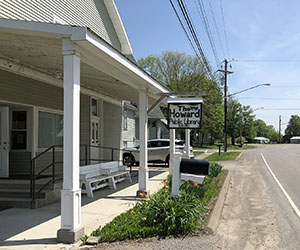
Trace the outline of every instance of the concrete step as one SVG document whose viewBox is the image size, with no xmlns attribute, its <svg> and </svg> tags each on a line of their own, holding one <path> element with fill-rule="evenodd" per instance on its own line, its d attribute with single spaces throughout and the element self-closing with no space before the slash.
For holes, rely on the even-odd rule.
<svg viewBox="0 0 300 250">
<path fill-rule="evenodd" d="M 28 180 L 0 180 L 0 189 L 30 189 L 30 181 Z M 53 190 L 61 187 L 61 182 L 56 182 L 58 183 L 49 183 L 45 188 L 45 190 Z M 42 187 L 45 186 L 43 185 L 49 181 L 50 180 L 39 180 L 37 181 L 36 182 L 36 190 L 38 190 Z"/>
<path fill-rule="evenodd" d="M 20 198 L 4 197 L 0 197 L 0 206 L 7 207 L 12 207 L 27 208 L 31 208 L 31 201 L 33 201 L 29 198 Z"/>
<path fill-rule="evenodd" d="M 30 190 L 28 189 L 11 189 L 3 188 L 5 189 L 0 188 L 0 197 L 6 197 L 23 198 L 30 198 Z M 45 192 L 48 192 L 46 191 L 36 194 L 37 199 L 38 198 L 45 198 Z"/>
<path fill-rule="evenodd" d="M 51 183 L 47 186 L 38 194 L 36 193 L 34 203 L 30 197 L 30 180 L 20 180 L 4 179 L 0 179 L 0 206 L 5 207 L 9 207 L 32 208 L 36 208 L 40 207 L 59 201 L 60 197 L 60 191 L 62 187 L 62 182 L 55 183 Z M 37 179 L 35 191 L 39 191 L 40 188 L 44 186 L 46 182 L 52 179 L 42 179 L 38 180 Z"/>
<path fill-rule="evenodd" d="M 60 189 L 59 189 L 51 191 L 47 191 L 38 195 L 36 195 L 35 199 L 32 203 L 32 199 L 28 197 L 14 197 L 16 196 L 10 197 L 5 197 L 9 194 L 5 193 L 4 197 L 0 197 L 0 207 L 9 207 L 30 208 L 37 208 L 45 206 L 59 201 L 60 199 Z M 18 193 L 13 193 L 12 191 L 11 195 L 15 195 L 20 196 L 24 195 L 25 196 L 30 196 L 26 194 L 28 193 L 22 193 L 24 194 Z"/>
</svg>

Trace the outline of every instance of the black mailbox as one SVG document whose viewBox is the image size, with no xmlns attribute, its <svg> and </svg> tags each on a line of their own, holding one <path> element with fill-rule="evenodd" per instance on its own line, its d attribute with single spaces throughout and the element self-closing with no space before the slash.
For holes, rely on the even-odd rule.
<svg viewBox="0 0 300 250">
<path fill-rule="evenodd" d="M 205 160 L 201 160 L 189 159 L 182 158 L 180 165 L 180 171 L 181 173 L 199 175 L 208 175 L 209 173 L 209 161 Z"/>
</svg>

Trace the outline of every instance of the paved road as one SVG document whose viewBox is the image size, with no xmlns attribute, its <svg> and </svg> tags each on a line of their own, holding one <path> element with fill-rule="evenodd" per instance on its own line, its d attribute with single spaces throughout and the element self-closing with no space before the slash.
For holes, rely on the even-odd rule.
<svg viewBox="0 0 300 250">
<path fill-rule="evenodd" d="M 263 154 L 268 164 L 286 191 L 300 210 L 300 145 L 263 145 L 256 149 L 244 151 L 243 155 L 239 161 L 224 162 L 225 166 L 232 171 L 232 176 L 229 189 L 223 209 L 219 225 L 216 232 L 209 236 L 193 237 L 189 237 L 182 239 L 171 239 L 156 241 L 149 241 L 138 243 L 129 242 L 114 245 L 98 246 L 101 249 L 193 249 L 215 249 L 238 250 L 267 249 L 275 250 L 280 249 L 300 249 L 300 220 L 294 211 L 263 161 L 261 155 Z"/>
<path fill-rule="evenodd" d="M 274 145 L 266 146 L 261 149 L 266 161 L 281 184 L 287 192 L 295 204 L 300 210 L 300 145 L 296 144 L 285 144 L 283 145 Z"/>
<path fill-rule="evenodd" d="M 219 228 L 213 238 L 217 240 L 220 249 L 300 249 L 300 240 L 299 236 L 300 228 L 300 220 L 292 208 L 262 159 L 261 154 L 262 152 L 269 166 L 287 191 L 293 189 L 295 199 L 300 197 L 300 190 L 298 187 L 298 196 L 294 183 L 300 183 L 300 174 L 294 171 L 297 167 L 297 149 L 300 155 L 300 145 L 269 145 L 262 146 L 254 150 L 245 151 L 239 162 L 228 166 L 233 172 L 230 190 L 227 197 L 225 206 L 223 209 L 222 217 Z M 288 177 L 293 181 L 291 186 Z"/>
</svg>

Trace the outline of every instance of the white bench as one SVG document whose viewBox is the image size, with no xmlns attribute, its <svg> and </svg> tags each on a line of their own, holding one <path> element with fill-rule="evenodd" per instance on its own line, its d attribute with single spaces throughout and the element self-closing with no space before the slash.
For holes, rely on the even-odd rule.
<svg viewBox="0 0 300 250">
<path fill-rule="evenodd" d="M 80 186 L 82 190 L 81 193 L 86 193 L 88 197 L 94 197 L 93 192 L 95 190 L 108 186 L 112 189 L 116 189 L 116 183 L 125 180 L 132 182 L 130 174 L 124 166 L 119 166 L 119 164 L 117 161 L 103 163 L 84 166 L 80 167 Z"/>
</svg>

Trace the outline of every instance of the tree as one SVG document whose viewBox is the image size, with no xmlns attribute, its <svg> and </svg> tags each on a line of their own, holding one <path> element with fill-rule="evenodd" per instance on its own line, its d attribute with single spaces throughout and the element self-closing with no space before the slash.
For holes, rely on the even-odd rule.
<svg viewBox="0 0 300 250">
<path fill-rule="evenodd" d="M 153 77 L 158 81 L 163 84 L 168 88 L 173 91 L 182 91 L 187 88 L 191 80 L 193 80 L 193 76 L 199 75 L 195 78 L 201 77 L 201 79 L 205 79 L 205 73 L 203 65 L 198 58 L 178 52 L 170 52 L 166 51 L 160 56 L 154 56 L 152 55 L 138 60 L 138 65 L 146 71 Z"/>
<path fill-rule="evenodd" d="M 276 129 L 273 127 L 275 126 L 269 125 L 268 128 L 270 137 L 268 137 L 272 142 L 276 141 L 281 142 L 278 140 L 282 140 L 278 137 L 280 137 L 279 134 L 278 130 L 277 132 Z"/>
<path fill-rule="evenodd" d="M 285 131 L 285 137 L 288 141 L 291 137 L 295 136 L 299 136 L 300 134 L 300 116 L 296 115 L 292 115 L 288 123 L 288 125 Z"/>
<path fill-rule="evenodd" d="M 206 78 L 204 69 L 202 64 L 197 57 L 192 56 L 177 52 L 163 52 L 162 56 L 150 56 L 138 60 L 138 65 L 141 67 L 156 79 L 167 87 L 171 92 L 199 92 L 204 91 L 208 94 L 204 99 L 203 109 L 202 126 L 200 132 L 203 136 L 205 132 L 209 134 L 214 138 L 218 138 L 222 132 L 223 120 L 222 92 L 216 83 Z"/>
<path fill-rule="evenodd" d="M 256 136 L 261 137 L 269 138 L 270 137 L 269 130 L 266 123 L 263 120 L 259 119 L 254 121 L 254 125 L 256 132 Z"/>
<path fill-rule="evenodd" d="M 251 107 L 252 106 L 247 105 L 242 107 L 243 123 L 243 135 L 246 139 L 246 140 L 250 142 L 251 141 L 256 137 L 256 131 L 254 126 L 254 122 L 255 116 Z"/>
<path fill-rule="evenodd" d="M 255 116 L 253 113 L 253 111 L 249 105 L 245 106 L 241 105 L 238 101 L 232 98 L 229 98 L 228 103 L 227 124 L 228 124 L 227 129 L 228 134 L 231 138 L 231 141 L 232 145 L 235 145 L 235 140 L 237 136 L 241 136 L 245 137 L 248 141 L 251 141 L 256 135 L 256 131 L 254 125 L 254 120 Z"/>
<path fill-rule="evenodd" d="M 231 97 L 228 101 L 227 123 L 227 130 L 228 134 L 231 138 L 231 144 L 234 145 L 235 145 L 235 140 L 239 126 L 242 121 L 242 105 L 236 100 L 232 98 Z"/>
</svg>

